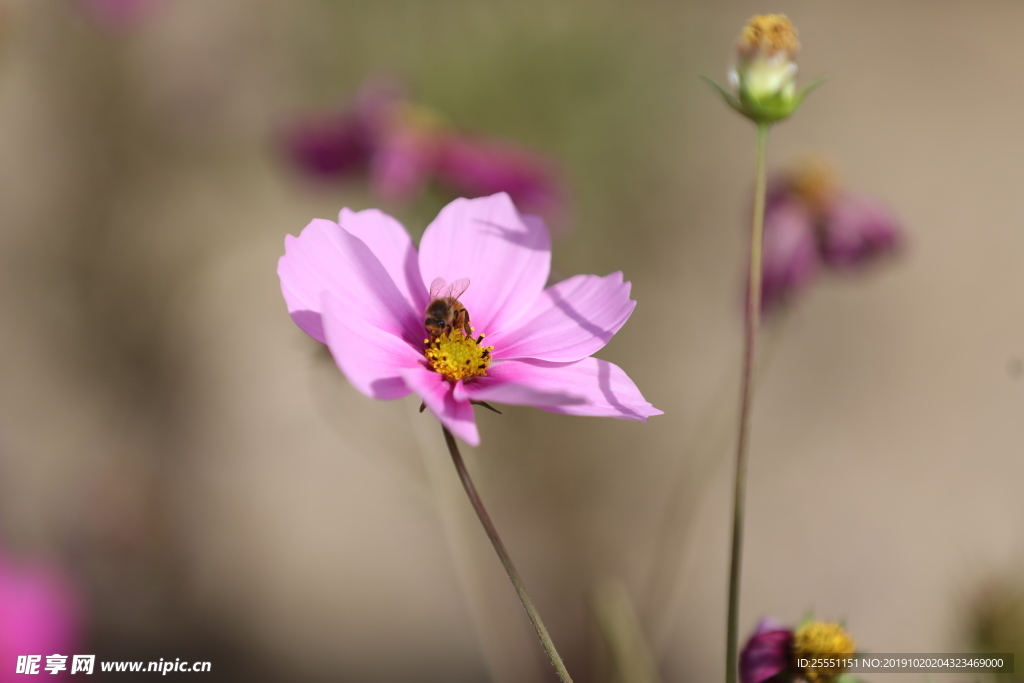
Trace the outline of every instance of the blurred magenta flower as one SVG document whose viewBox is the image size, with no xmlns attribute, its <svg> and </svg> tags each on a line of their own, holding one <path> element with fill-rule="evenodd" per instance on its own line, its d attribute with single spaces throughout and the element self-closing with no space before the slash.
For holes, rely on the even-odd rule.
<svg viewBox="0 0 1024 683">
<path fill-rule="evenodd" d="M 129 28 L 143 21 L 162 0 L 77 0 L 78 3 L 93 22 L 105 29 L 118 30 Z"/>
<path fill-rule="evenodd" d="M 548 161 L 517 146 L 464 135 L 447 135 L 437 149 L 436 172 L 439 182 L 458 195 L 468 197 L 488 196 L 500 192 L 507 192 L 516 204 L 527 210 L 544 213 L 556 210 L 561 202 L 561 191 L 554 181 L 555 173 Z"/>
<path fill-rule="evenodd" d="M 739 673 L 741 683 L 761 683 L 775 676 L 789 668 L 793 642 L 793 631 L 772 618 L 765 618 L 759 624 L 740 653 Z"/>
<path fill-rule="evenodd" d="M 762 271 L 762 311 L 772 310 L 792 293 L 801 289 L 812 279 L 818 269 L 818 252 L 814 233 L 809 227 L 813 220 L 810 211 L 801 202 L 785 199 L 766 209 L 764 232 Z"/>
<path fill-rule="evenodd" d="M 548 213 L 559 210 L 564 201 L 564 193 L 554 165 L 545 158 L 516 145 L 469 134 L 455 129 L 436 112 L 410 101 L 401 88 L 388 80 L 370 80 L 357 92 L 348 108 L 329 114 L 299 119 L 289 126 L 284 135 L 284 145 L 288 155 L 297 166 L 309 175 L 331 180 L 359 174 L 366 175 L 375 194 L 383 200 L 406 201 L 414 199 L 432 182 L 453 196 L 472 198 L 506 192 L 523 210 Z"/>
<path fill-rule="evenodd" d="M 340 111 L 324 113 L 299 118 L 289 126 L 284 135 L 284 142 L 287 152 L 298 167 L 310 175 L 332 179 L 367 170 L 384 135 L 384 130 L 395 109 L 405 98 L 397 84 L 384 80 L 373 80 L 364 85 L 353 97 L 350 107 Z"/>
<path fill-rule="evenodd" d="M 740 683 L 762 683 L 780 676 L 777 680 L 798 681 L 808 681 L 812 683 L 830 683 L 845 671 L 845 667 L 820 668 L 801 668 L 797 666 L 797 659 L 811 655 L 833 659 L 840 659 L 853 656 L 856 652 L 856 644 L 847 631 L 838 623 L 808 620 L 794 630 L 771 618 L 765 618 L 760 622 L 740 653 L 739 672 Z"/>
<path fill-rule="evenodd" d="M 767 313 L 784 304 L 806 287 L 820 270 L 851 271 L 864 269 L 901 249 L 904 239 L 899 222 L 889 211 L 871 199 L 839 189 L 831 169 L 818 160 L 807 160 L 792 171 L 778 174 L 770 180 L 766 201 L 763 258 L 762 310 Z"/>
<path fill-rule="evenodd" d="M 862 267 L 873 263 L 876 259 L 894 251 L 901 245 L 902 237 L 899 227 L 891 213 L 868 198 L 856 195 L 839 195 L 825 208 L 820 246 L 823 263 L 837 267 Z"/>
<path fill-rule="evenodd" d="M 609 341 L 629 317 L 635 305 L 620 271 L 607 276 L 577 275 L 545 289 L 550 270 L 550 235 L 541 218 L 519 213 L 508 194 L 501 193 L 486 198 L 458 199 L 446 206 L 424 232 L 418 252 L 404 226 L 378 210 L 355 212 L 343 209 L 337 222 L 315 219 L 297 237 L 287 236 L 278 268 L 283 294 L 292 318 L 303 331 L 328 346 L 340 370 L 357 389 L 373 399 L 396 399 L 415 392 L 445 427 L 472 446 L 480 442 L 471 403 L 494 402 L 532 406 L 558 413 L 641 420 L 662 413 L 647 402 L 625 372 L 614 364 L 591 357 Z M 457 325 L 438 335 L 427 331 L 425 312 L 441 282 L 459 287 L 452 294 L 465 309 L 472 336 Z"/>
<path fill-rule="evenodd" d="M 39 670 L 49 680 L 72 680 L 66 678 L 70 670 L 71 655 L 80 654 L 79 607 L 77 595 L 69 581 L 54 568 L 37 562 L 20 563 L 0 553 L 0 683 L 13 683 L 24 679 L 24 675 L 16 674 L 17 658 L 21 655 L 38 655 L 42 657 Z M 68 655 L 67 671 L 61 672 L 57 679 L 44 669 L 47 655 Z"/>
</svg>

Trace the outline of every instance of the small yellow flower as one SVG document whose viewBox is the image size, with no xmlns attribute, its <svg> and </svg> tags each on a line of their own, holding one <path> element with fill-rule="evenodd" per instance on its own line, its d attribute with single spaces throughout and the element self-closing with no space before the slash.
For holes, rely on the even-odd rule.
<svg viewBox="0 0 1024 683">
<path fill-rule="evenodd" d="M 821 215 L 836 198 L 839 193 L 839 181 L 835 169 L 823 159 L 816 157 L 805 157 L 798 162 L 793 169 L 789 178 L 793 191 L 815 214 Z"/>
<path fill-rule="evenodd" d="M 797 66 L 795 59 L 799 46 L 796 29 L 785 15 L 760 15 L 752 18 L 744 28 L 737 43 L 737 64 L 730 74 L 730 80 L 736 89 L 740 101 L 754 108 L 788 113 L 792 108 L 792 103 L 796 95 L 796 80 Z"/>
</svg>

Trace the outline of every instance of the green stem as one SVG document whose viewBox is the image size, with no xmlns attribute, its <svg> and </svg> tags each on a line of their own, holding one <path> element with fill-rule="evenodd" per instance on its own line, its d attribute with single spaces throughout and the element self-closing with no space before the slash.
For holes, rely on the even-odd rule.
<svg viewBox="0 0 1024 683">
<path fill-rule="evenodd" d="M 571 678 L 526 590 L 524 585 L 497 531 L 478 494 L 465 465 L 454 437 L 448 429 L 443 427 L 444 437 L 456 469 L 472 505 L 528 615 L 562 683 L 573 683 Z"/>
<path fill-rule="evenodd" d="M 736 683 L 738 663 L 738 628 L 740 585 L 741 575 L 750 418 L 756 359 L 757 336 L 760 320 L 762 269 L 762 253 L 766 184 L 765 160 L 769 124 L 759 122 L 757 136 L 754 210 L 750 246 L 749 281 L 745 327 L 745 345 L 741 397 L 741 404 L 737 443 L 728 611 L 726 683 Z"/>
</svg>

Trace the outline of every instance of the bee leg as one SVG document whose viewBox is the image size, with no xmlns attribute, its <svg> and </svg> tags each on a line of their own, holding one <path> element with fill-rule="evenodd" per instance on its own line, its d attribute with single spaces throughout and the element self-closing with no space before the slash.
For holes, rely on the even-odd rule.
<svg viewBox="0 0 1024 683">
<path fill-rule="evenodd" d="M 421 404 L 418 412 L 421 413 L 426 409 L 426 406 L 424 402 L 421 402 Z"/>
<path fill-rule="evenodd" d="M 487 409 L 500 415 L 503 413 L 486 402 L 480 401 L 470 400 L 471 404 L 478 405 L 483 407 Z"/>
</svg>

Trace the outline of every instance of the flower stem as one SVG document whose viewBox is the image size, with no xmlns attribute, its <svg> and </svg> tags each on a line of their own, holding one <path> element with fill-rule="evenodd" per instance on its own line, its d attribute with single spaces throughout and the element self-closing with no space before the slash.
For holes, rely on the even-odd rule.
<svg viewBox="0 0 1024 683">
<path fill-rule="evenodd" d="M 524 585 L 496 529 L 479 496 L 467 470 L 454 437 L 448 429 L 443 427 L 444 438 L 456 469 L 472 505 L 528 615 L 562 683 L 573 683 L 571 678 L 526 590 Z"/>
<path fill-rule="evenodd" d="M 765 160 L 769 124 L 759 122 L 757 132 L 754 209 L 750 245 L 749 280 L 745 326 L 745 338 L 740 413 L 737 444 L 731 554 L 729 586 L 727 641 L 726 683 L 736 683 L 738 664 L 738 629 L 740 582 L 741 575 L 750 418 L 755 371 L 757 338 L 760 321 L 762 266 L 762 250 L 766 186 Z"/>
</svg>

